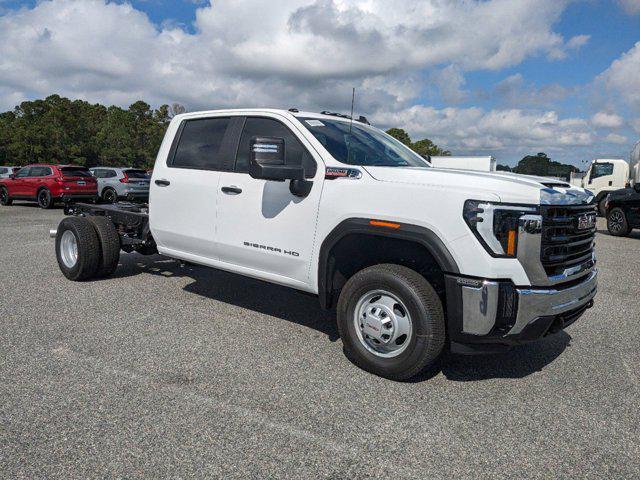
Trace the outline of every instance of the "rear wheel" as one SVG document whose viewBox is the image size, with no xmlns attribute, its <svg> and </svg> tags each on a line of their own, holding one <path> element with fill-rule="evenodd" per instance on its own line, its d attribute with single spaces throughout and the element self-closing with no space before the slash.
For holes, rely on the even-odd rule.
<svg viewBox="0 0 640 480">
<path fill-rule="evenodd" d="M 624 236 L 628 235 L 632 231 L 628 224 L 626 216 L 624 212 L 620 207 L 616 207 L 609 212 L 607 216 L 607 228 L 610 234 L 614 236 Z"/>
<path fill-rule="evenodd" d="M 98 270 L 100 261 L 100 243 L 96 231 L 93 226 L 86 218 L 78 217 L 66 217 L 59 224 L 56 237 L 56 255 L 59 266 L 62 272 L 68 280 L 79 281 L 89 279 L 95 276 Z"/>
<path fill-rule="evenodd" d="M 103 201 L 106 203 L 112 204 L 116 203 L 118 198 L 117 193 L 114 189 L 110 188 L 108 188 L 103 191 L 102 196 Z"/>
<path fill-rule="evenodd" d="M 96 273 L 96 277 L 105 277 L 113 274 L 117 268 L 120 256 L 120 248 L 121 250 L 120 238 L 113 223 L 105 217 L 99 216 L 90 216 L 86 219 L 91 222 L 98 236 L 100 247 L 101 255 L 98 269 Z"/>
<path fill-rule="evenodd" d="M 0 205 L 6 206 L 10 206 L 12 204 L 12 200 L 9 196 L 8 191 L 6 187 L 0 187 Z"/>
<path fill-rule="evenodd" d="M 49 209 L 53 207 L 54 202 L 51 193 L 48 189 L 43 189 L 38 192 L 37 197 L 37 201 L 40 208 L 45 209 Z"/>
<path fill-rule="evenodd" d="M 437 361 L 443 349 L 445 341 L 445 322 L 441 301 L 432 286 L 417 272 L 398 265 L 385 264 L 369 267 L 357 273 L 347 282 L 340 295 L 337 311 L 338 328 L 342 339 L 346 356 L 358 366 L 377 375 L 396 380 L 407 380 Z"/>
</svg>

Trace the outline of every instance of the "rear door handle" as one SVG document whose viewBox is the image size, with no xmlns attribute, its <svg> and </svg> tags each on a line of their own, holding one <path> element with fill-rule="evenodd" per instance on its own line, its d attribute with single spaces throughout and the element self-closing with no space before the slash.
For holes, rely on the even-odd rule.
<svg viewBox="0 0 640 480">
<path fill-rule="evenodd" d="M 170 185 L 170 181 L 162 179 L 155 180 L 155 182 L 156 185 L 164 187 L 164 186 L 168 186 Z"/>
<path fill-rule="evenodd" d="M 241 193 L 242 193 L 242 189 L 235 186 L 226 186 L 221 188 L 222 192 L 229 195 L 237 195 Z"/>
</svg>

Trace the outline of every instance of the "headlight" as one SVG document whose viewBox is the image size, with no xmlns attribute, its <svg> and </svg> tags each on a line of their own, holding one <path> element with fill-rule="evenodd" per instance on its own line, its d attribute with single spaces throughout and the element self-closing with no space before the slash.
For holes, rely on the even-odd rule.
<svg viewBox="0 0 640 480">
<path fill-rule="evenodd" d="M 464 204 L 463 218 L 488 253 L 495 257 L 503 257 L 512 258 L 517 256 L 518 230 L 520 216 L 538 212 L 538 208 L 533 206 L 513 205 L 491 202 L 468 200 Z"/>
</svg>

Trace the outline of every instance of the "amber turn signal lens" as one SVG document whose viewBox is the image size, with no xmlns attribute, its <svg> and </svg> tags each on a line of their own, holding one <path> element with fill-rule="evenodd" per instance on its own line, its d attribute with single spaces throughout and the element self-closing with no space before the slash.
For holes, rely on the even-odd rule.
<svg viewBox="0 0 640 480">
<path fill-rule="evenodd" d="M 378 227 L 383 227 L 395 229 L 399 229 L 400 228 L 400 224 L 391 222 L 380 221 L 374 220 L 370 220 L 370 225 Z"/>
<path fill-rule="evenodd" d="M 507 255 L 511 256 L 515 256 L 516 246 L 516 231 L 511 229 L 508 233 Z"/>
</svg>

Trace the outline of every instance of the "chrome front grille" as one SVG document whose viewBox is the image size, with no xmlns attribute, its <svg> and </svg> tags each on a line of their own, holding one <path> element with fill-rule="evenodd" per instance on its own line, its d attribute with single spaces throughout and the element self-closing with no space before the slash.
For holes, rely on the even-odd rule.
<svg viewBox="0 0 640 480">
<path fill-rule="evenodd" d="M 596 205 L 541 206 L 542 223 L 541 262 L 547 275 L 552 276 L 560 274 L 567 269 L 578 266 L 592 260 L 596 228 L 595 224 L 596 212 Z"/>
</svg>

